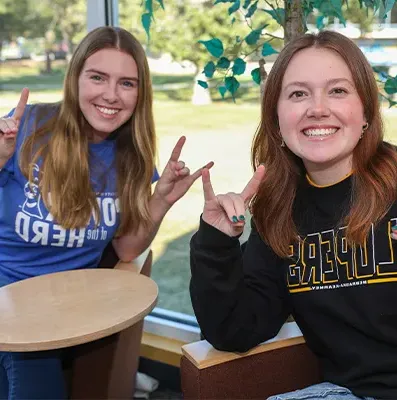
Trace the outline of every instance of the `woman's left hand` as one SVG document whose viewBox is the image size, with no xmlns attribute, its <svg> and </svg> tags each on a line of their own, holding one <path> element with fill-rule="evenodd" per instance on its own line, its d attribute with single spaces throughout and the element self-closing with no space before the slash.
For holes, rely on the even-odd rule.
<svg viewBox="0 0 397 400">
<path fill-rule="evenodd" d="M 182 136 L 178 141 L 173 150 L 170 158 L 156 186 L 153 196 L 154 196 L 163 201 L 170 207 L 178 200 L 185 195 L 185 194 L 197 179 L 201 176 L 203 168 L 209 169 L 215 164 L 211 161 L 203 167 L 191 174 L 189 169 L 184 162 L 179 159 L 181 152 L 186 140 L 186 137 Z"/>
</svg>

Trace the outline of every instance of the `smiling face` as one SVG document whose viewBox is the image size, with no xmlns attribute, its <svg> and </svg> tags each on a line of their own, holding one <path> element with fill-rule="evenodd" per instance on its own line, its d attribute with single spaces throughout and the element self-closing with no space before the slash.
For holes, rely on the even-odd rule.
<svg viewBox="0 0 397 400">
<path fill-rule="evenodd" d="M 78 80 L 79 96 L 79 106 L 85 118 L 92 128 L 90 139 L 95 142 L 103 140 L 110 134 L 126 122 L 132 115 L 135 109 L 138 98 L 138 69 L 135 61 L 132 56 L 116 49 L 105 49 L 97 51 L 86 60 Z"/>
<path fill-rule="evenodd" d="M 327 173 L 335 182 L 351 172 L 353 151 L 359 140 L 366 121 L 364 115 L 363 105 L 355 87 L 351 72 L 345 62 L 336 52 L 325 49 L 311 47 L 300 51 L 293 56 L 286 70 L 282 83 L 282 88 L 278 102 L 277 110 L 281 135 L 287 146 L 292 152 L 302 159 L 308 173 Z"/>
</svg>

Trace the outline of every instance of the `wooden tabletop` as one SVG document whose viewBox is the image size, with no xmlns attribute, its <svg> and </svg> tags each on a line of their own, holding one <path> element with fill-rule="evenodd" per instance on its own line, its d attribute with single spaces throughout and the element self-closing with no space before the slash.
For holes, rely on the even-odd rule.
<svg viewBox="0 0 397 400">
<path fill-rule="evenodd" d="M 36 351 L 67 347 L 95 340 L 123 330 L 144 318 L 155 306 L 158 294 L 158 288 L 154 281 L 147 277 L 128 271 L 108 269 L 84 269 L 45 275 L 24 280 L 0 288 L 0 351 Z"/>
</svg>

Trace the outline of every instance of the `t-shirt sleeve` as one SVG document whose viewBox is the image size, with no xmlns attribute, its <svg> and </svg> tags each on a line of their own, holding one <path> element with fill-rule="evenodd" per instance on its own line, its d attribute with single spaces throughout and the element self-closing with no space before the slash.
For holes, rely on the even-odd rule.
<svg viewBox="0 0 397 400">
<path fill-rule="evenodd" d="M 155 168 L 154 173 L 152 179 L 152 183 L 154 183 L 158 181 L 160 177 L 158 172 L 157 169 L 158 168 Z"/>
<path fill-rule="evenodd" d="M 2 117 L 3 118 L 8 118 L 12 117 L 13 113 L 14 115 L 15 109 L 14 107 L 10 112 Z"/>
</svg>

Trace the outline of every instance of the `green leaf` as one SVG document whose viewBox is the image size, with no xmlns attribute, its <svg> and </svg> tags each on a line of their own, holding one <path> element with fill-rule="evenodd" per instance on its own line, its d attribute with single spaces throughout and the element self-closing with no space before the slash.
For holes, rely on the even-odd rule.
<svg viewBox="0 0 397 400">
<path fill-rule="evenodd" d="M 164 11 L 165 9 L 164 5 L 163 0 L 156 0 L 159 4 Z"/>
<path fill-rule="evenodd" d="M 204 87 L 202 88 L 207 89 L 208 87 L 208 83 L 204 81 L 200 80 L 197 81 L 197 82 L 199 86 Z"/>
<path fill-rule="evenodd" d="M 318 16 L 316 19 L 316 25 L 317 29 L 321 30 L 324 29 L 325 25 L 324 24 L 324 16 Z"/>
<path fill-rule="evenodd" d="M 216 67 L 221 69 L 225 69 L 229 68 L 230 64 L 230 61 L 225 57 L 221 57 L 217 63 Z"/>
<path fill-rule="evenodd" d="M 232 3 L 235 1 L 233 0 L 216 0 L 214 3 L 214 5 L 221 3 Z"/>
<path fill-rule="evenodd" d="M 150 39 L 150 28 L 152 17 L 153 16 L 149 13 L 143 13 L 141 17 L 141 21 L 147 35 L 148 39 Z"/>
<path fill-rule="evenodd" d="M 249 6 L 252 0 L 245 0 L 243 6 L 244 9 L 247 9 Z"/>
<path fill-rule="evenodd" d="M 252 70 L 251 73 L 252 80 L 259 85 L 261 81 L 260 70 L 260 68 L 256 68 Z"/>
<path fill-rule="evenodd" d="M 392 78 L 391 76 L 386 82 L 384 88 L 385 92 L 390 95 L 396 93 L 397 93 L 397 77 Z"/>
<path fill-rule="evenodd" d="M 216 67 L 213 61 L 209 61 L 205 66 L 203 71 L 206 77 L 208 78 L 212 78 L 216 69 Z"/>
<path fill-rule="evenodd" d="M 320 12 L 322 14 L 326 17 L 331 16 L 336 17 L 345 25 L 346 25 L 346 21 L 343 14 L 342 9 L 342 0 L 314 0 L 313 4 Z"/>
<path fill-rule="evenodd" d="M 397 105 L 397 101 L 395 101 L 390 98 L 388 98 L 389 106 L 389 108 L 393 107 Z"/>
<path fill-rule="evenodd" d="M 314 5 L 312 1 L 304 1 L 303 4 L 303 10 L 305 18 L 312 13 L 314 9 Z"/>
<path fill-rule="evenodd" d="M 275 20 L 276 20 L 279 25 L 284 26 L 285 16 L 285 9 L 283 8 L 278 8 L 270 10 L 263 9 L 263 11 L 269 14 Z"/>
<path fill-rule="evenodd" d="M 253 30 L 245 39 L 246 43 L 249 45 L 255 45 L 259 39 L 260 37 L 260 32 Z"/>
<path fill-rule="evenodd" d="M 388 13 L 392 10 L 396 0 L 384 0 L 384 9 L 385 7 L 383 18 L 384 19 L 386 18 Z"/>
<path fill-rule="evenodd" d="M 197 43 L 202 43 L 206 48 L 209 53 L 213 56 L 218 58 L 223 54 L 224 50 L 222 42 L 217 37 L 213 39 L 207 41 L 203 41 L 201 40 Z"/>
<path fill-rule="evenodd" d="M 334 16 L 334 13 L 332 9 L 331 4 L 329 0 L 314 0 L 314 7 L 316 8 L 326 17 L 330 16 Z"/>
<path fill-rule="evenodd" d="M 240 0 L 236 0 L 232 6 L 228 9 L 228 14 L 230 15 L 238 10 L 239 10 L 240 6 Z"/>
<path fill-rule="evenodd" d="M 261 34 L 261 31 L 259 30 L 253 30 L 246 36 L 245 40 L 248 45 L 255 45 L 259 39 Z"/>
<path fill-rule="evenodd" d="M 225 80 L 225 86 L 228 91 L 233 95 L 235 94 L 238 89 L 240 85 L 240 84 L 237 79 L 233 76 L 231 77 L 226 77 Z"/>
<path fill-rule="evenodd" d="M 153 14 L 153 4 L 152 0 L 145 0 L 145 9 L 149 14 Z"/>
<path fill-rule="evenodd" d="M 278 52 L 268 43 L 264 43 L 263 47 L 262 48 L 262 56 L 268 56 L 272 54 L 277 54 Z"/>
<path fill-rule="evenodd" d="M 245 18 L 249 18 L 256 12 L 258 3 L 258 1 L 259 0 L 255 1 L 255 3 L 250 6 L 246 15 L 245 14 Z"/>
<path fill-rule="evenodd" d="M 218 89 L 218 90 L 221 95 L 223 99 L 227 90 L 225 86 L 220 86 Z"/>
<path fill-rule="evenodd" d="M 246 67 L 246 63 L 243 59 L 239 58 L 235 59 L 232 71 L 234 75 L 242 75 L 245 71 Z"/>
</svg>

